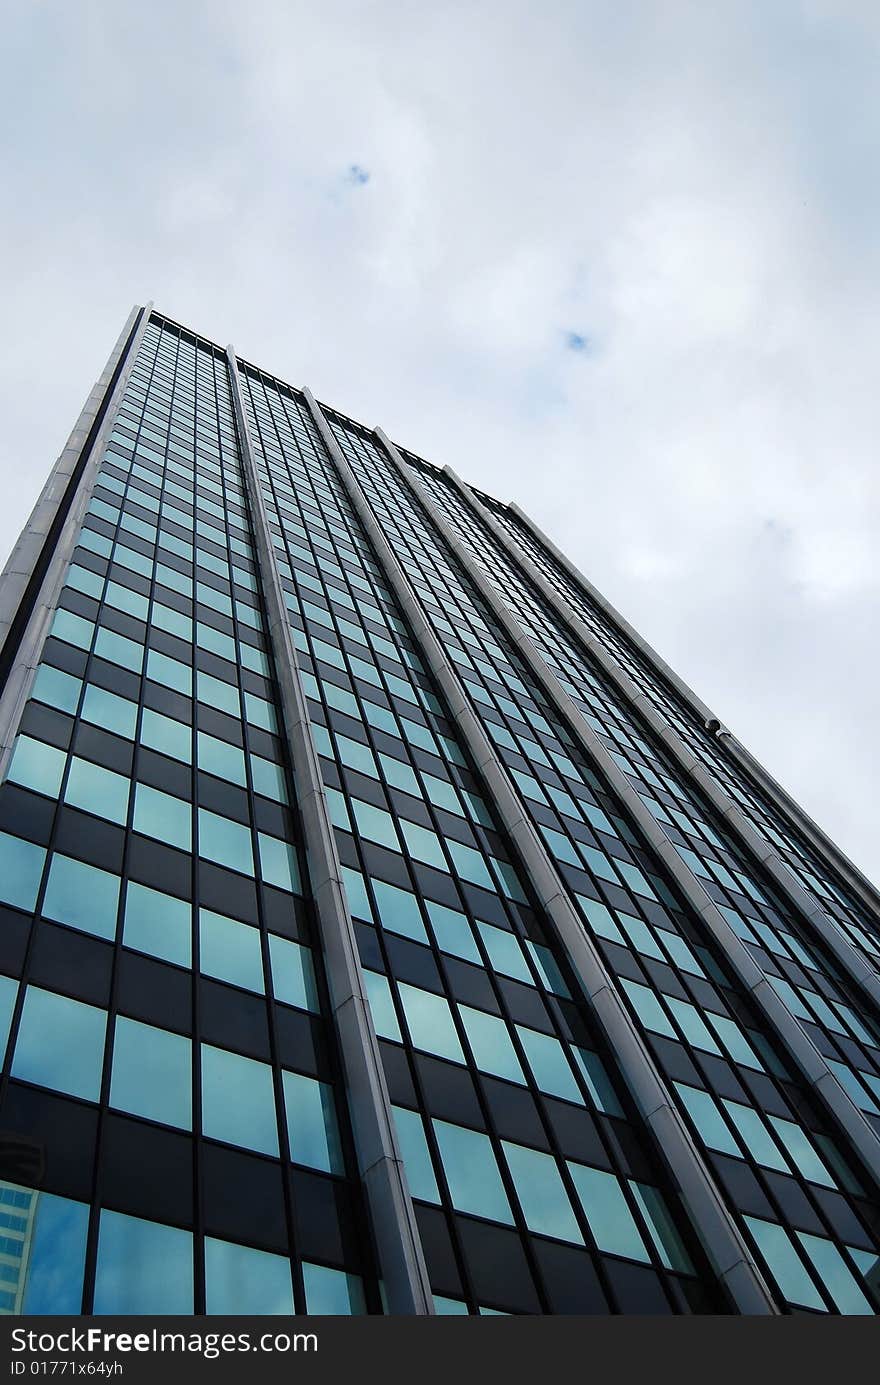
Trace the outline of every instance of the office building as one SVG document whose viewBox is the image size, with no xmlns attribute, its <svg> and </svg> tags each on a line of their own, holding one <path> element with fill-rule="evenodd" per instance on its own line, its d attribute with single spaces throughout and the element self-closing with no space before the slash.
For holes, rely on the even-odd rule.
<svg viewBox="0 0 880 1385">
<path fill-rule="evenodd" d="M 0 580 L 0 1018 L 7 1038 L 0 1101 L 0 1214 L 0 1273 L 9 1313 L 873 1313 L 880 1310 L 880 915 L 878 893 L 528 517 L 149 308 L 134 309 Z M 12 1244 L 29 1244 L 21 1271 Z"/>
</svg>

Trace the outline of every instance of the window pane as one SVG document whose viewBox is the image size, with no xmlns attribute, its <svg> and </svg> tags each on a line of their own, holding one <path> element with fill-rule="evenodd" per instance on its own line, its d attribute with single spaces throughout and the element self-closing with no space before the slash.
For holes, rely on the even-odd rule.
<svg viewBox="0 0 880 1385">
<path fill-rule="evenodd" d="M 198 768 L 230 782 L 245 786 L 247 782 L 244 753 L 240 748 L 199 730 L 197 739 L 198 747 Z"/>
<path fill-rule="evenodd" d="M 736 1102 L 724 1099 L 723 1104 L 742 1138 L 746 1149 L 759 1164 L 788 1173 L 789 1168 L 780 1150 L 771 1137 L 759 1113 L 752 1108 Z"/>
<path fill-rule="evenodd" d="M 291 893 L 302 893 L 295 847 L 289 843 L 261 832 L 258 835 L 261 869 L 264 882 Z"/>
<path fill-rule="evenodd" d="M 443 997 L 407 984 L 399 983 L 398 988 L 413 1044 L 418 1048 L 463 1063 L 464 1057 L 448 1003 Z"/>
<path fill-rule="evenodd" d="M 20 735 L 17 740 L 6 776 L 10 781 L 50 797 L 57 798 L 60 788 L 67 757 L 63 751 L 26 735 Z"/>
<path fill-rule="evenodd" d="M 535 1232 L 582 1245 L 583 1238 L 555 1160 L 551 1155 L 502 1140 L 502 1145 L 527 1225 Z"/>
<path fill-rule="evenodd" d="M 274 1091 L 271 1068 L 267 1064 L 202 1043 L 202 1125 L 205 1136 L 279 1157 Z"/>
<path fill-rule="evenodd" d="M 374 1027 L 378 1036 L 401 1042 L 402 1038 L 388 980 L 383 974 L 364 969 L 364 979 L 366 992 Z"/>
<path fill-rule="evenodd" d="M 400 819 L 400 828 L 409 851 L 414 859 L 444 871 L 448 868 L 439 840 L 435 833 L 405 819 Z"/>
<path fill-rule="evenodd" d="M 292 1161 L 329 1172 L 342 1173 L 344 1169 L 332 1089 L 328 1084 L 285 1070 L 282 1075 L 287 1119 L 287 1125 Z"/>
<path fill-rule="evenodd" d="M 18 981 L 5 975 L 0 975 L 0 1066 L 2 1064 L 11 1025 L 12 1016 L 19 985 Z"/>
<path fill-rule="evenodd" d="M 412 1197 L 435 1203 L 441 1202 L 421 1116 L 418 1112 L 397 1106 L 392 1106 L 393 1117 L 410 1190 Z"/>
<path fill-rule="evenodd" d="M 302 1267 L 307 1313 L 311 1315 L 360 1315 L 366 1311 L 361 1280 L 356 1276 L 341 1271 L 303 1262 Z"/>
<path fill-rule="evenodd" d="M 251 833 L 249 828 L 205 809 L 199 809 L 199 854 L 228 868 L 252 876 L 254 869 Z"/>
<path fill-rule="evenodd" d="M 12 1067 L 12 1075 L 22 1080 L 58 1090 L 92 1101 L 99 1100 L 107 1011 L 31 986 L 26 993 Z"/>
<path fill-rule="evenodd" d="M 141 743 L 156 751 L 186 764 L 190 764 L 192 759 L 192 730 L 190 726 L 147 708 L 143 713 L 140 737 Z"/>
<path fill-rule="evenodd" d="M 85 863 L 56 853 L 52 858 L 42 912 L 45 917 L 110 940 L 115 937 L 120 881 L 118 876 Z"/>
<path fill-rule="evenodd" d="M 297 943 L 273 934 L 269 934 L 269 946 L 274 997 L 288 1004 L 315 1012 L 319 1010 L 319 1005 L 312 956 L 309 949 Z"/>
<path fill-rule="evenodd" d="M 65 794 L 65 802 L 101 817 L 123 825 L 127 818 L 130 785 L 128 778 L 85 760 L 72 757 Z"/>
<path fill-rule="evenodd" d="M 393 822 L 390 814 L 364 801 L 353 798 L 351 804 L 359 833 L 368 840 L 374 841 L 399 853 L 400 848 Z"/>
<path fill-rule="evenodd" d="M 377 880 L 372 881 L 379 918 L 385 928 L 422 943 L 428 944 L 428 938 L 416 898 L 411 892 Z"/>
<path fill-rule="evenodd" d="M 530 985 L 534 984 L 533 979 L 518 940 L 511 932 L 478 920 L 478 928 L 494 969 Z"/>
<path fill-rule="evenodd" d="M 477 1066 L 482 1071 L 525 1085 L 525 1078 L 506 1024 L 502 1019 L 464 1005 L 459 1005 L 459 1010 Z"/>
<path fill-rule="evenodd" d="M 257 928 L 202 908 L 199 912 L 200 928 L 200 968 L 202 972 L 240 987 L 262 993 L 264 989 L 262 956 L 260 934 Z"/>
<path fill-rule="evenodd" d="M 516 1030 L 525 1050 L 536 1084 L 541 1091 L 583 1105 L 583 1099 L 560 1042 L 552 1036 L 517 1025 Z"/>
<path fill-rule="evenodd" d="M 80 679 L 50 665 L 43 664 L 39 667 L 30 695 L 35 699 L 70 714 L 75 714 L 82 684 Z"/>
<path fill-rule="evenodd" d="M 798 1230 L 797 1235 L 819 1275 L 832 1297 L 840 1313 L 850 1315 L 867 1315 L 875 1313 L 851 1273 L 837 1248 L 830 1240 Z"/>
<path fill-rule="evenodd" d="M 193 1310 L 193 1273 L 191 1232 L 104 1209 L 100 1215 L 100 1222 L 93 1312 L 97 1314 L 191 1314 Z"/>
<path fill-rule="evenodd" d="M 607 1073 L 598 1055 L 591 1051 L 573 1045 L 571 1051 L 580 1069 L 591 1096 L 599 1110 L 606 1114 L 623 1117 L 624 1114 Z"/>
<path fill-rule="evenodd" d="M 613 1174 L 568 1161 L 568 1167 L 592 1231 L 600 1250 L 642 1261 L 649 1261 L 649 1256 L 617 1178 Z"/>
<path fill-rule="evenodd" d="M 165 842 L 187 852 L 191 849 L 191 829 L 192 811 L 190 803 L 139 782 L 136 786 L 133 825 L 136 831 Z"/>
<path fill-rule="evenodd" d="M 208 1314 L 253 1315 L 292 1315 L 294 1311 L 290 1267 L 288 1258 L 261 1250 L 235 1244 L 208 1236 L 205 1240 L 205 1274 L 206 1310 Z"/>
<path fill-rule="evenodd" d="M 742 1154 L 731 1131 L 726 1124 L 717 1105 L 709 1093 L 683 1084 L 675 1083 L 676 1088 L 701 1137 L 710 1148 L 742 1158 Z"/>
<path fill-rule="evenodd" d="M 86 688 L 81 715 L 85 720 L 128 739 L 134 739 L 137 717 L 137 704 L 90 683 Z"/>
<path fill-rule="evenodd" d="M 192 1085 L 191 1043 L 188 1038 L 128 1018 L 117 1017 L 114 1035 L 110 1104 L 118 1109 L 166 1124 L 189 1129 L 192 1123 Z"/>
<path fill-rule="evenodd" d="M 129 882 L 127 889 L 123 935 L 123 942 L 128 946 L 186 967 L 191 966 L 191 904 L 135 882 Z"/>
<path fill-rule="evenodd" d="M 40 1191 L 21 1188 L 14 1184 L 0 1183 L 0 1207 L 7 1201 L 5 1195 L 12 1191 L 32 1200 L 24 1213 L 31 1222 L 31 1235 L 26 1278 L 21 1312 L 28 1315 L 76 1315 L 80 1314 L 89 1212 L 88 1204 Z"/>
<path fill-rule="evenodd" d="M 663 1264 L 668 1269 L 690 1274 L 695 1272 L 689 1257 L 660 1192 L 654 1187 L 629 1180 L 629 1185 L 647 1224 L 649 1232 Z"/>
<path fill-rule="evenodd" d="M 459 911 L 426 899 L 425 903 L 438 945 L 444 951 L 481 965 L 482 959 L 467 918 Z"/>
<path fill-rule="evenodd" d="M 45 848 L 0 831 L 0 900 L 27 911 L 32 911 L 35 905 L 46 855 Z"/>
<path fill-rule="evenodd" d="M 747 1216 L 744 1219 L 785 1298 L 792 1304 L 822 1310 L 826 1309 L 821 1296 L 797 1254 L 786 1231 L 778 1224 Z"/>
<path fill-rule="evenodd" d="M 457 1210 L 508 1224 L 513 1224 L 513 1218 L 490 1139 L 485 1134 L 435 1119 L 433 1124 L 453 1205 Z"/>
</svg>

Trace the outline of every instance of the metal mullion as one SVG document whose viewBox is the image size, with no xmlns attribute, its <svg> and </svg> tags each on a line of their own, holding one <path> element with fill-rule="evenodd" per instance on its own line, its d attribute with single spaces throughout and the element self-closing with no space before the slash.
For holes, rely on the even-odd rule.
<svg viewBox="0 0 880 1385">
<path fill-rule="evenodd" d="M 258 559 L 264 586 L 270 639 L 275 650 L 281 703 L 297 784 L 312 888 L 324 949 L 358 1155 L 391 1313 L 434 1314 L 428 1276 L 389 1105 L 387 1087 L 364 988 L 362 972 L 349 913 L 298 666 L 257 471 L 235 355 L 231 347 L 227 351 L 235 413 L 242 445 L 242 467 L 251 504 Z"/>
</svg>

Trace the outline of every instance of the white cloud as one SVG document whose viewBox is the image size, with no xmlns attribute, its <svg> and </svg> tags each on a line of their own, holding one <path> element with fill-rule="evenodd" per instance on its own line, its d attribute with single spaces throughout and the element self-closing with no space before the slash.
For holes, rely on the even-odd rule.
<svg viewBox="0 0 880 1385">
<path fill-rule="evenodd" d="M 7 273 L 2 361 L 5 495 L 0 548 L 10 546 L 132 302 L 152 297 L 160 308 L 352 413 L 531 513 L 866 870 L 880 873 L 872 810 L 877 769 L 878 421 L 875 381 L 880 199 L 872 173 L 880 121 L 875 79 L 880 33 L 876 7 L 854 0 L 641 4 L 633 0 L 497 0 L 410 7 L 387 0 L 235 4 L 223 0 L 131 7 L 100 0 L 75 7 L 21 2 L 8 8 L 3 103 L 7 206 L 0 237 Z M 588 353 L 565 350 L 569 330 L 590 338 Z M 352 163 L 370 171 L 368 184 L 345 179 Z"/>
</svg>

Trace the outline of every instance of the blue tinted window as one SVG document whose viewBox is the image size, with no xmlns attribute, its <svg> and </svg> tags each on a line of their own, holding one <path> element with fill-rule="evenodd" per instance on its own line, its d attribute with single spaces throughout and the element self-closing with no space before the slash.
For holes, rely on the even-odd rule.
<svg viewBox="0 0 880 1385">
<path fill-rule="evenodd" d="M 517 1083 L 525 1084 L 525 1079 L 505 1022 L 501 1019 L 471 1007 L 459 1005 L 459 1010 L 477 1066 L 481 1070 Z"/>
<path fill-rule="evenodd" d="M 272 1071 L 269 1065 L 207 1044 L 202 1044 L 202 1127 L 206 1136 L 277 1157 L 279 1152 Z"/>
<path fill-rule="evenodd" d="M 258 837 L 261 871 L 264 882 L 291 893 L 301 893 L 301 887 L 296 850 L 292 844 L 260 831 Z"/>
<path fill-rule="evenodd" d="M 190 695 L 192 691 L 192 670 L 177 660 L 164 655 L 151 648 L 148 655 L 146 672 L 147 678 L 185 695 Z"/>
<path fill-rule="evenodd" d="M 124 824 L 127 816 L 130 786 L 128 778 L 85 760 L 73 756 L 64 797 L 67 803 L 119 824 Z"/>
<path fill-rule="evenodd" d="M 92 1101 L 99 1100 L 107 1011 L 31 986 L 27 989 L 11 1071 L 15 1077 Z"/>
<path fill-rule="evenodd" d="M 366 969 L 363 974 L 366 992 L 374 1027 L 378 1036 L 401 1042 L 402 1038 L 387 976 Z"/>
<path fill-rule="evenodd" d="M 364 837 L 399 852 L 400 848 L 393 820 L 390 814 L 364 801 L 353 798 L 351 804 L 359 833 Z"/>
<path fill-rule="evenodd" d="M 338 1270 L 303 1262 L 302 1269 L 307 1313 L 311 1315 L 359 1315 L 365 1312 L 362 1282 L 358 1277 Z"/>
<path fill-rule="evenodd" d="M 140 738 L 141 743 L 159 752 L 189 765 L 192 759 L 192 731 L 190 726 L 146 708 L 142 718 Z"/>
<path fill-rule="evenodd" d="M 485 1134 L 435 1119 L 433 1124 L 453 1205 L 457 1210 L 509 1224 L 513 1224 L 513 1217 L 490 1140 Z"/>
<path fill-rule="evenodd" d="M 741 1152 L 733 1135 L 726 1124 L 714 1099 L 708 1092 L 676 1082 L 675 1086 L 700 1136 L 709 1148 L 742 1157 Z"/>
<path fill-rule="evenodd" d="M 273 991 L 276 998 L 290 1005 L 317 1012 L 319 1007 L 312 956 L 309 949 L 295 942 L 270 933 L 269 946 L 272 973 Z"/>
<path fill-rule="evenodd" d="M 591 1096 L 599 1110 L 610 1115 L 620 1116 L 624 1114 L 607 1073 L 599 1057 L 591 1051 L 574 1046 L 571 1050 L 581 1072 Z"/>
<path fill-rule="evenodd" d="M 205 809 L 199 809 L 199 855 L 232 869 L 250 875 L 254 873 L 251 833 L 249 828 Z"/>
<path fill-rule="evenodd" d="M 0 975 L 0 1065 L 2 1065 L 3 1057 L 8 1039 L 12 1016 L 19 985 L 18 981 L 5 975 Z"/>
<path fill-rule="evenodd" d="M 652 1186 L 629 1180 L 629 1185 L 646 1222 L 649 1232 L 663 1264 L 667 1269 L 694 1274 L 693 1266 L 664 1201 L 658 1190 Z"/>
<path fill-rule="evenodd" d="M 482 960 L 468 920 L 460 911 L 426 900 L 425 903 L 438 945 L 442 950 L 470 961 L 480 964 Z"/>
<path fill-rule="evenodd" d="M 9 780 L 37 792 L 54 798 L 58 796 L 66 762 L 66 754 L 61 750 L 25 735 L 19 735 L 7 774 Z"/>
<path fill-rule="evenodd" d="M 549 1094 L 582 1104 L 583 1099 L 560 1042 L 554 1037 L 516 1025 L 517 1032 L 526 1054 L 535 1082 L 539 1089 Z"/>
<path fill-rule="evenodd" d="M 401 982 L 398 987 L 412 1041 L 417 1048 L 463 1063 L 464 1057 L 448 1003 L 443 997 Z"/>
<path fill-rule="evenodd" d="M 49 1193 L 33 1191 L 34 1209 L 31 1241 L 22 1312 L 29 1315 L 76 1315 L 80 1314 L 89 1212 L 89 1205 Z M 0 1184 L 3 1189 L 16 1185 Z"/>
<path fill-rule="evenodd" d="M 191 849 L 191 828 L 192 812 L 191 805 L 187 802 L 142 783 L 137 783 L 135 793 L 135 805 L 133 819 L 134 830 L 187 851 Z"/>
<path fill-rule="evenodd" d="M 344 1171 L 332 1089 L 328 1084 L 288 1071 L 283 1071 L 283 1083 L 291 1157 L 294 1162 L 329 1172 L 340 1173 Z"/>
<path fill-rule="evenodd" d="M 235 1244 L 208 1236 L 205 1240 L 205 1276 L 206 1308 L 207 1314 L 254 1315 L 292 1315 L 294 1311 L 290 1267 L 288 1258 L 261 1250 Z"/>
<path fill-rule="evenodd" d="M 48 664 L 42 664 L 39 668 L 33 685 L 31 695 L 34 699 L 52 706 L 73 715 L 77 708 L 81 686 L 81 680 Z"/>
<path fill-rule="evenodd" d="M 192 1122 L 191 1093 L 192 1089 L 191 1044 L 188 1038 L 120 1016 L 116 1021 L 113 1051 L 110 1103 L 118 1109 L 166 1124 L 188 1129 Z"/>
<path fill-rule="evenodd" d="M 120 881 L 118 876 L 85 863 L 56 853 L 52 858 L 42 910 L 43 916 L 110 940 L 115 937 Z"/>
<path fill-rule="evenodd" d="M 187 902 L 130 881 L 127 888 L 123 935 L 123 942 L 128 946 L 186 967 L 191 966 L 191 905 Z"/>
<path fill-rule="evenodd" d="M 250 757 L 254 792 L 285 804 L 288 800 L 284 771 L 281 766 L 274 762 L 252 753 Z"/>
<path fill-rule="evenodd" d="M 601 1251 L 649 1262 L 649 1256 L 617 1178 L 612 1174 L 569 1161 L 568 1166 L 592 1232 Z"/>
<path fill-rule="evenodd" d="M 527 1225 L 532 1231 L 582 1245 L 583 1239 L 555 1160 L 552 1155 L 504 1141 L 502 1145 Z"/>
<path fill-rule="evenodd" d="M 435 1203 L 441 1202 L 421 1116 L 418 1112 L 397 1106 L 392 1106 L 394 1121 L 410 1191 L 413 1197 Z"/>
<path fill-rule="evenodd" d="M 830 1294 L 840 1313 L 850 1315 L 870 1315 L 874 1312 L 835 1245 L 825 1238 L 799 1231 L 797 1236 Z"/>
<path fill-rule="evenodd" d="M 414 859 L 444 871 L 448 868 L 439 840 L 435 833 L 405 819 L 400 819 L 400 827 L 409 852 Z"/>
<path fill-rule="evenodd" d="M 137 704 L 90 683 L 86 688 L 81 714 L 83 719 L 128 739 L 134 739 L 137 717 Z"/>
<path fill-rule="evenodd" d="M 110 1314 L 191 1314 L 193 1310 L 192 1232 L 103 1209 L 100 1218 L 93 1312 L 97 1315 Z"/>
<path fill-rule="evenodd" d="M 259 929 L 205 909 L 200 909 L 200 967 L 202 972 L 246 989 L 262 992 L 264 988 L 262 955 Z"/>
<path fill-rule="evenodd" d="M 484 922 L 478 921 L 478 928 L 493 967 L 504 974 L 511 976 L 528 984 L 534 983 L 518 940 L 512 933 Z"/>
<path fill-rule="evenodd" d="M 238 747 L 201 731 L 198 734 L 198 768 L 223 779 L 243 786 L 247 783 L 244 752 Z"/>
<path fill-rule="evenodd" d="M 745 1221 L 783 1294 L 788 1301 L 795 1305 L 822 1310 L 825 1306 L 818 1290 L 811 1280 L 788 1235 L 781 1225 L 746 1215 Z"/>
<path fill-rule="evenodd" d="M 427 943 L 428 939 L 416 898 L 411 892 L 377 880 L 372 880 L 379 920 L 385 928 L 420 942 Z"/>
</svg>

